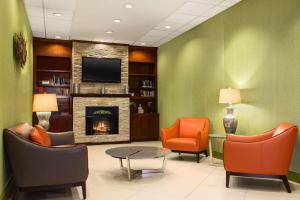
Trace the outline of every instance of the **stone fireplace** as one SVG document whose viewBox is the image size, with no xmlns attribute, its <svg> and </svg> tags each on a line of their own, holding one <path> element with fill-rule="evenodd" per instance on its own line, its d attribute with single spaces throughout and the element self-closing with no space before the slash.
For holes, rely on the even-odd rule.
<svg viewBox="0 0 300 200">
<path fill-rule="evenodd" d="M 86 107 L 86 135 L 99 135 L 114 134 L 118 134 L 119 130 L 118 131 L 119 121 L 119 109 L 117 106 L 109 107 L 101 107 L 97 106 L 95 107 Z"/>
<path fill-rule="evenodd" d="M 123 142 L 127 142 L 130 140 L 129 131 L 129 121 L 130 117 L 129 104 L 129 95 L 121 94 L 109 94 L 105 95 L 97 94 L 73 94 L 73 130 L 75 137 L 75 143 L 100 143 Z"/>
<path fill-rule="evenodd" d="M 73 99 L 73 130 L 75 137 L 75 143 L 109 143 L 128 142 L 130 141 L 129 130 L 129 121 L 130 117 L 129 106 L 129 102 L 130 95 L 123 94 L 125 85 L 128 86 L 128 45 L 106 44 L 99 44 L 88 42 L 83 42 L 73 41 L 72 60 L 72 79 L 73 83 L 80 84 L 80 94 L 72 94 Z M 121 83 L 98 83 L 82 82 L 82 56 L 105 58 L 117 58 L 122 60 L 121 65 Z M 94 113 L 86 113 L 86 107 L 99 107 L 94 111 L 104 110 L 99 108 L 118 107 L 118 123 L 115 128 L 107 126 L 111 119 L 108 116 L 102 115 L 102 118 L 95 113 L 96 116 L 92 116 Z M 100 94 L 102 87 L 105 87 L 109 94 Z M 87 124 L 91 122 L 89 130 L 87 130 Z M 86 118 L 86 114 L 91 115 Z"/>
</svg>

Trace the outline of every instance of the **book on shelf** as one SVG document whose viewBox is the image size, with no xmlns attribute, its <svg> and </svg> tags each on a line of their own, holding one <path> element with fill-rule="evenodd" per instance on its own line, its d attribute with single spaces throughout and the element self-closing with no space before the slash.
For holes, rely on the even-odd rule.
<svg viewBox="0 0 300 200">
<path fill-rule="evenodd" d="M 141 86 L 139 87 L 146 88 L 154 88 L 154 84 L 153 81 L 149 80 L 141 80 L 139 84 Z"/>
<path fill-rule="evenodd" d="M 155 97 L 155 91 L 144 90 L 140 90 L 140 95 L 144 97 Z"/>
</svg>

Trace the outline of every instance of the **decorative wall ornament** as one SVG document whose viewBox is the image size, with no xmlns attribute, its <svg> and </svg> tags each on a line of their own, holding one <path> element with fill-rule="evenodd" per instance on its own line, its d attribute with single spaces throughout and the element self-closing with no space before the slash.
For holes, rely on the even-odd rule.
<svg viewBox="0 0 300 200">
<path fill-rule="evenodd" d="M 15 33 L 13 39 L 14 57 L 15 55 L 16 60 L 21 67 L 22 67 L 26 64 L 27 56 L 27 50 L 26 45 L 27 47 L 27 41 L 26 41 L 22 32 L 18 32 L 20 33 Z"/>
</svg>

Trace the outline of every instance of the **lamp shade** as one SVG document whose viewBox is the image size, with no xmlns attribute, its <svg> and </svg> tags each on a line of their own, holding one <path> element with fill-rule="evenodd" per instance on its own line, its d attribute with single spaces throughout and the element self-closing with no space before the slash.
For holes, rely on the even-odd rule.
<svg viewBox="0 0 300 200">
<path fill-rule="evenodd" d="M 240 90 L 238 89 L 234 89 L 228 88 L 226 89 L 220 89 L 219 103 L 226 103 L 230 104 L 235 103 L 240 103 L 241 101 Z"/>
<path fill-rule="evenodd" d="M 45 112 L 58 111 L 57 100 L 56 94 L 48 94 L 44 93 L 46 94 L 34 94 L 33 105 L 33 112 Z"/>
</svg>

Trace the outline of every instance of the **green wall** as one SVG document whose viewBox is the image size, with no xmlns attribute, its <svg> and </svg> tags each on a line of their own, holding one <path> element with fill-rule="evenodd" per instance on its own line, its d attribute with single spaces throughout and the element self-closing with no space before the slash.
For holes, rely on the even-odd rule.
<svg viewBox="0 0 300 200">
<path fill-rule="evenodd" d="M 218 15 L 160 47 L 158 55 L 158 81 L 159 91 L 158 104 L 161 117 L 160 122 L 161 127 L 168 127 L 179 117 L 190 116 L 201 117 L 209 117 L 211 121 L 211 133 L 224 133 L 222 119 L 226 111 L 226 105 L 218 103 L 219 89 L 229 87 L 241 89 L 242 103 L 235 105 L 235 113 L 239 120 L 238 134 L 256 134 L 277 126 L 280 122 L 287 121 L 300 125 L 300 0 L 244 0 L 233 7 Z M 294 157 L 291 170 L 300 172 L 300 136 L 298 136 L 297 147 Z M 215 150 L 222 151 L 222 142 L 215 142 Z"/>
<path fill-rule="evenodd" d="M 32 34 L 25 10 L 25 8 L 22 0 L 1 0 L 0 3 L 0 74 L 0 130 L 6 127 L 8 127 L 22 121 L 31 122 L 32 87 Z M 27 62 L 23 69 L 16 65 L 13 56 L 13 33 L 22 31 L 27 41 L 27 49 L 28 53 Z M 4 155 L 3 145 L 2 130 L 0 136 L 0 198 L 7 183 L 10 177 L 10 175 L 7 162 Z"/>
</svg>

